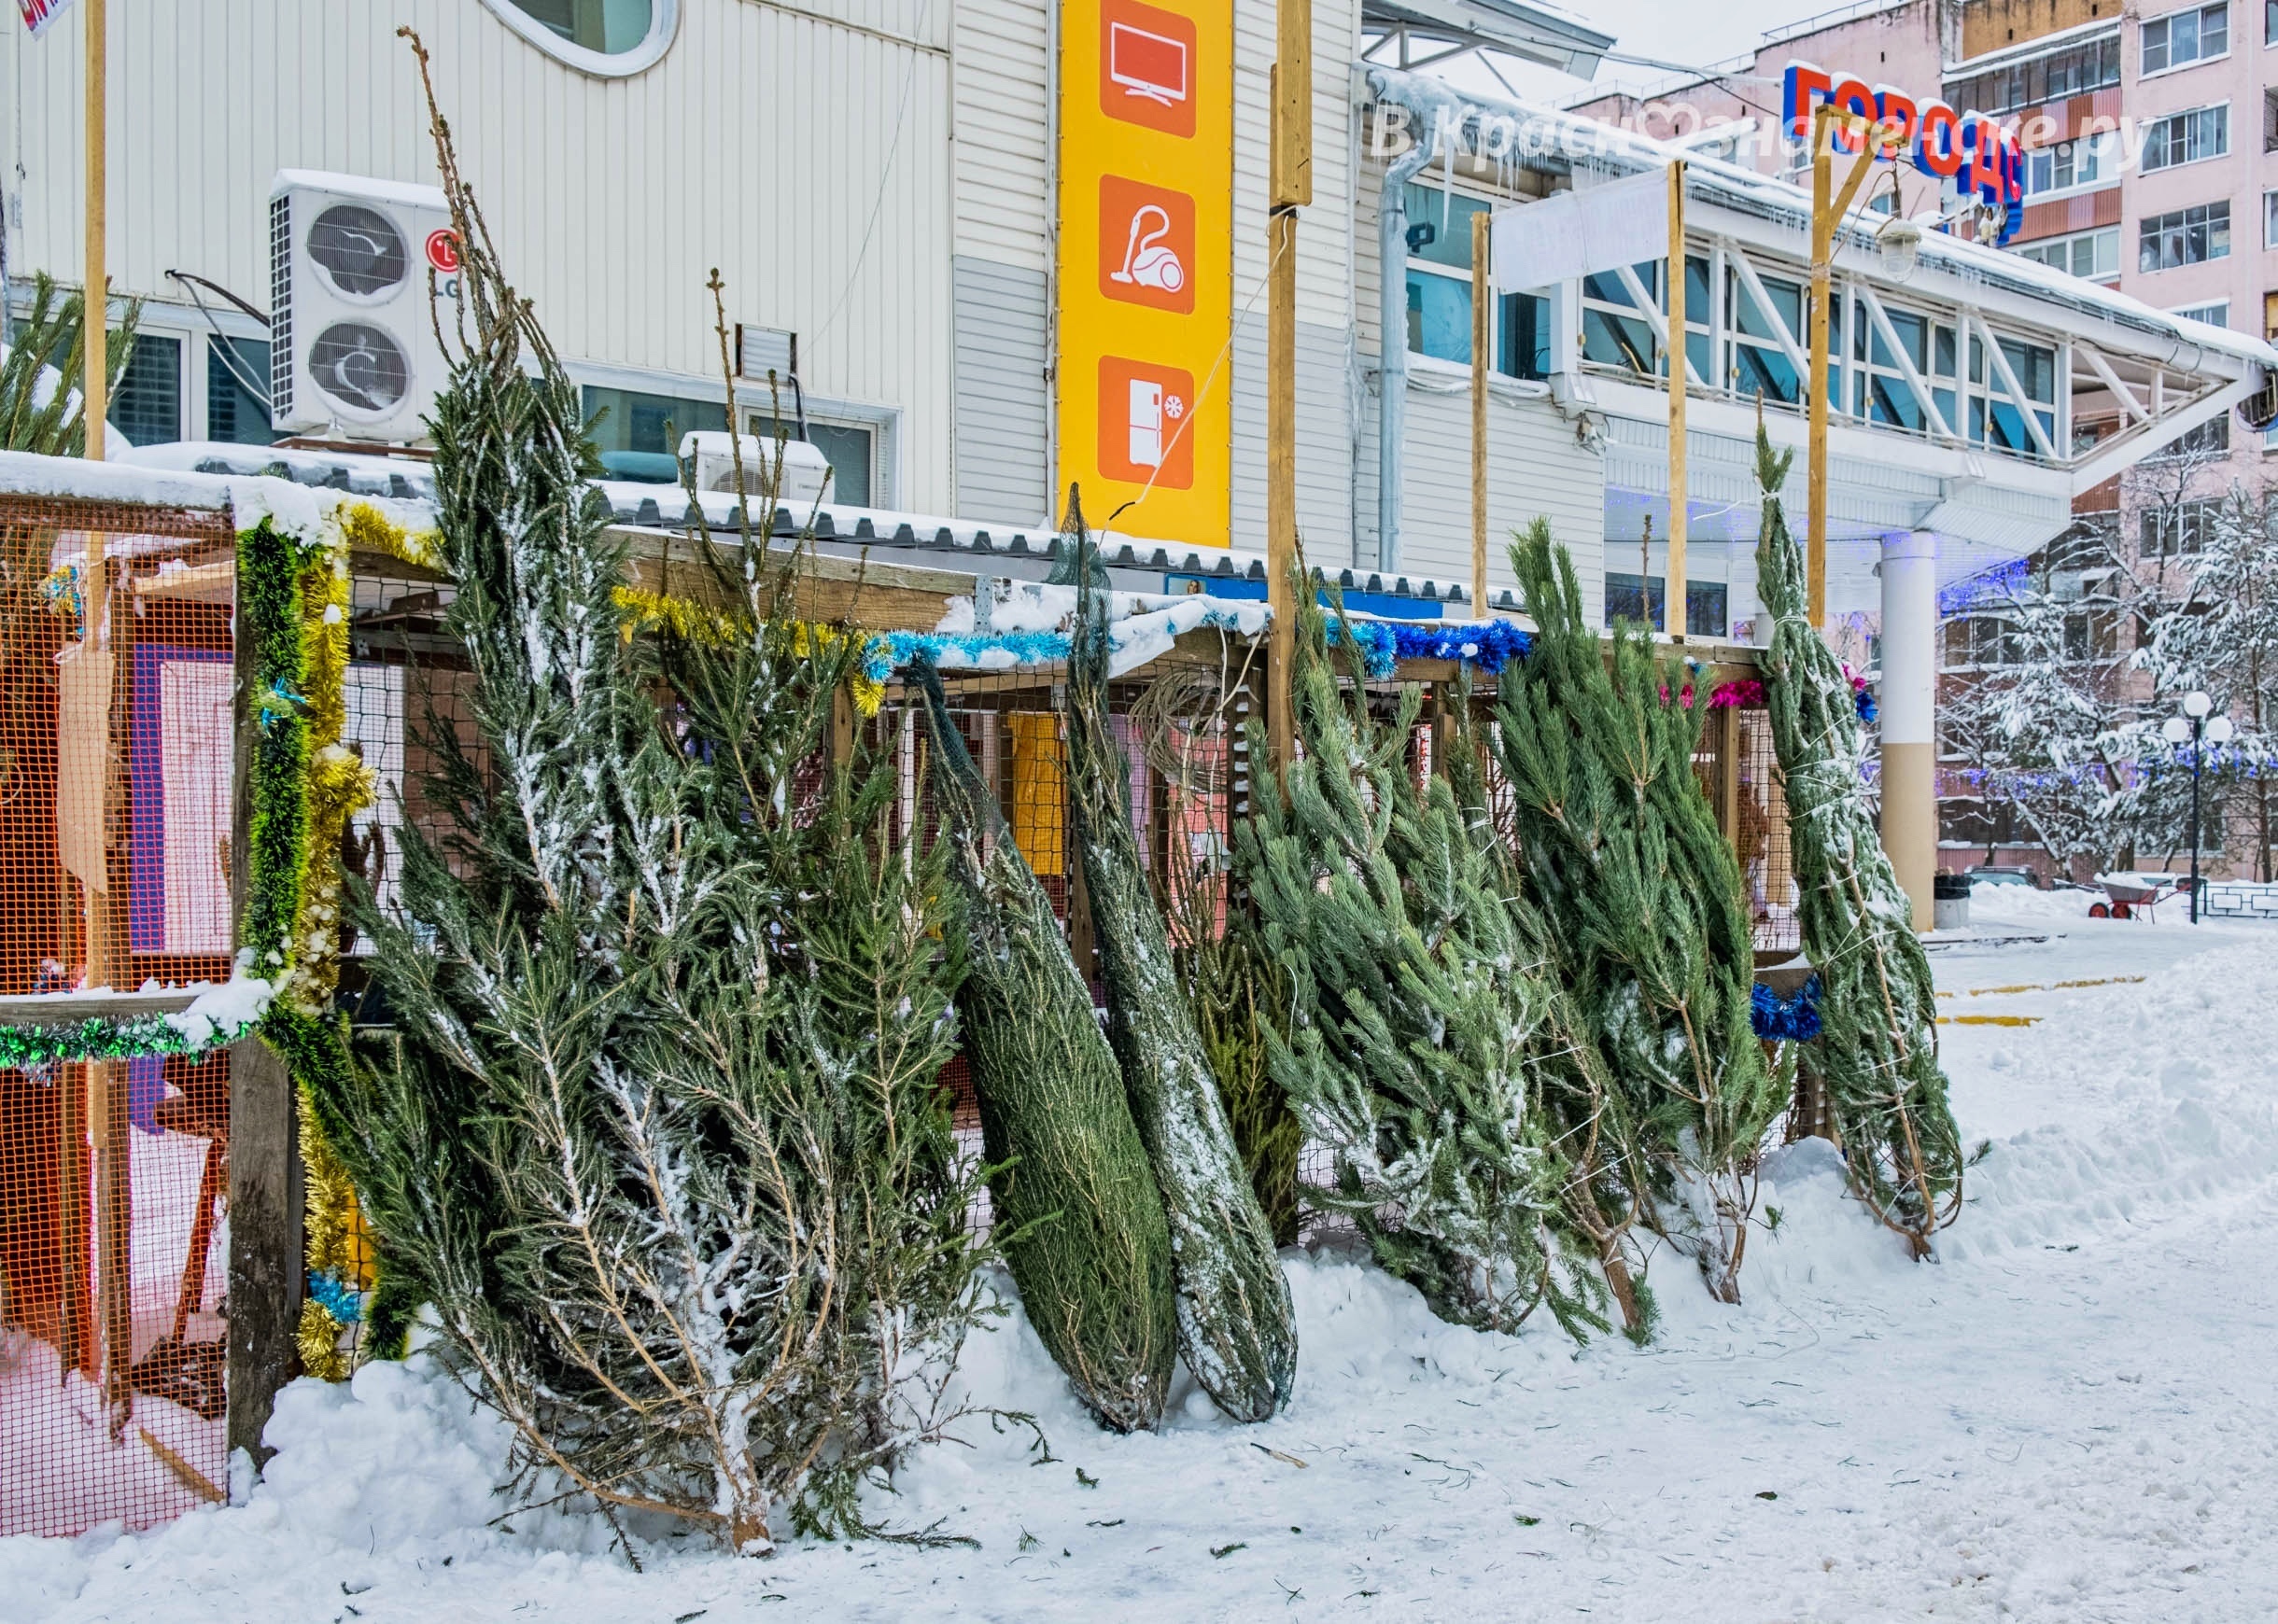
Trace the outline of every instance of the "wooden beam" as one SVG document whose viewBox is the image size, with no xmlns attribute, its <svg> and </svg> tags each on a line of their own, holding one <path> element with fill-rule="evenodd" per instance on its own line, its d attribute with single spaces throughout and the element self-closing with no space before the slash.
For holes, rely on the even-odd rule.
<svg viewBox="0 0 2278 1624">
<path fill-rule="evenodd" d="M 1490 312 L 1490 210 L 1480 209 L 1471 216 L 1471 259 L 1472 272 L 1470 467 L 1471 482 L 1471 612 L 1475 619 L 1485 619 L 1487 596 L 1487 540 L 1488 522 L 1487 441 Z"/>
<path fill-rule="evenodd" d="M 1687 629 L 1687 547 L 1689 529 L 1689 497 L 1687 424 L 1688 383 L 1691 373 L 1687 339 L 1687 281 L 1684 215 L 1685 162 L 1678 159 L 1668 165 L 1667 206 L 1669 245 L 1666 263 L 1666 333 L 1664 340 L 1668 360 L 1669 509 L 1665 597 L 1665 631 L 1673 642 L 1683 642 Z"/>
</svg>

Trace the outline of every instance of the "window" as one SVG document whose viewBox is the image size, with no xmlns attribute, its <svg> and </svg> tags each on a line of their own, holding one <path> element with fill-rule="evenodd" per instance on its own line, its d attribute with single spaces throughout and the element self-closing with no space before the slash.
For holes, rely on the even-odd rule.
<svg viewBox="0 0 2278 1624">
<path fill-rule="evenodd" d="M 2173 13 L 2141 23 L 2142 58 L 2141 74 L 2146 76 L 2228 54 L 2228 0 L 2220 0 L 2215 4 Z"/>
<path fill-rule="evenodd" d="M 2278 190 L 2264 192 L 2265 245 L 2267 248 L 2278 248 Z M 2273 4 L 2278 4 L 2278 0 L 2273 0 Z"/>
<path fill-rule="evenodd" d="M 2139 270 L 2152 272 L 2228 257 L 2230 250 L 2230 209 L 2229 200 L 2143 218 L 2139 230 Z"/>
<path fill-rule="evenodd" d="M 2266 152 L 2278 150 L 2278 88 L 2265 90 L 2263 115 L 2263 147 Z M 2278 0 L 2269 0 L 2271 5 L 2278 5 Z"/>
<path fill-rule="evenodd" d="M 1582 278 L 1582 354 L 1585 361 L 1624 370 L 1645 376 L 1659 376 L 1664 355 L 1650 322 L 1632 298 L 1623 279 L 1614 273 L 1602 273 Z M 1648 262 L 1630 267 L 1646 299 L 1660 306 L 1665 301 L 1661 262 Z"/>
<path fill-rule="evenodd" d="M 1760 279 L 1772 309 L 1763 309 L 1741 277 L 1735 275 L 1726 278 L 1726 327 L 1732 337 L 1729 387 L 1741 396 L 1754 396 L 1790 405 L 1802 401 L 1804 383 L 1776 337 L 1775 318 L 1793 335 L 1805 332 L 1806 296 L 1802 283 L 1766 276 Z M 1835 323 L 1831 320 L 1831 353 L 1840 353 Z M 1836 373 L 1830 368 L 1831 383 Z"/>
<path fill-rule="evenodd" d="M 2188 456 L 2227 453 L 2229 447 L 2229 418 L 2226 414 L 2212 419 L 2183 434 L 2152 455 L 2155 460 L 2174 460 Z"/>
<path fill-rule="evenodd" d="M 1484 200 L 1448 194 L 1411 183 L 1406 190 L 1412 239 L 1406 279 L 1408 349 L 1413 352 L 1468 367 L 1471 359 L 1470 218 L 1493 205 Z M 1498 370 L 1511 376 L 1540 380 L 1549 374 L 1551 333 L 1547 301 L 1529 293 L 1499 296 L 1491 315 L 1491 349 Z"/>
<path fill-rule="evenodd" d="M 1609 572 L 1604 579 L 1604 625 L 1612 627 L 1617 619 L 1661 627 L 1666 597 L 1666 577 Z M 1727 620 L 1728 588 L 1725 582 L 1686 581 L 1686 636 L 1722 639 L 1730 635 Z M 1609 551 L 1620 544 L 1609 541 Z"/>
<path fill-rule="evenodd" d="M 681 435 L 693 430 L 724 431 L 727 427 L 726 409 L 722 400 L 665 396 L 620 388 L 586 385 L 582 392 L 587 431 L 597 444 L 606 477 L 637 482 L 677 484 L 680 475 L 677 455 Z"/>
<path fill-rule="evenodd" d="M 2218 500 L 2195 500 L 2159 506 L 2144 511 L 2140 517 L 2140 552 L 2145 559 L 2186 558 L 2201 556 L 2212 538 L 2221 504 Z"/>
<path fill-rule="evenodd" d="M 2228 104 L 2175 114 L 2150 122 L 2144 135 L 2140 169 L 2146 173 L 2221 156 L 2228 152 Z"/>
<path fill-rule="evenodd" d="M 2116 227 L 2067 236 L 2042 240 L 2022 245 L 2017 250 L 2021 256 L 2088 279 L 2110 279 L 2118 276 L 2119 230 Z"/>
<path fill-rule="evenodd" d="M 1950 619 L 1945 623 L 1946 663 L 1948 668 L 2015 665 L 2022 659 L 2021 642 L 2013 625 L 2005 618 L 1990 615 L 1972 615 Z"/>
<path fill-rule="evenodd" d="M 127 367 L 120 380 L 109 405 L 108 419 L 132 443 L 138 446 L 176 441 L 182 438 L 181 340 L 143 331 L 135 337 Z"/>
<path fill-rule="evenodd" d="M 2000 113 L 2120 83 L 2119 39 L 2116 32 L 2023 62 L 2009 63 L 1948 83 L 1946 96 L 1959 110 Z"/>
<path fill-rule="evenodd" d="M 2100 136 L 2061 143 L 2027 153 L 2027 190 L 2029 196 L 2092 184 L 2111 177 L 2108 138 Z"/>
<path fill-rule="evenodd" d="M 2023 455 L 2038 455 L 2038 447 L 2025 415 L 2028 410 L 2052 444 L 2055 437 L 2055 353 L 2051 348 L 2004 337 L 1996 339 L 2008 374 L 2013 374 L 2025 398 L 2021 401 L 2012 394 L 2003 367 L 1982 364 L 1983 345 L 1971 345 L 1970 375 L 1973 385 L 1982 381 L 1986 392 L 1981 399 L 1974 393 L 1970 401 L 1969 438 L 1974 441 Z"/>
<path fill-rule="evenodd" d="M 1932 427 L 1881 329 L 1861 306 L 1857 311 L 1853 337 L 1853 379 L 1851 413 L 1875 423 L 1923 432 Z M 1941 417 L 1950 427 L 1955 421 L 1955 382 L 1957 349 L 1953 329 L 1933 325 L 1925 315 L 1887 306 L 1884 311 L 1900 349 L 1925 381 Z"/>
<path fill-rule="evenodd" d="M 625 77 L 641 71 L 658 60 L 671 45 L 677 27 L 680 0 L 484 0 L 492 13 L 532 45 L 578 70 L 600 77 Z"/>
<path fill-rule="evenodd" d="M 2171 313 L 2180 317 L 2202 322 L 2215 327 L 2228 327 L 2229 301 L 2223 300 L 2177 309 Z"/>
<path fill-rule="evenodd" d="M 207 440 L 225 442 L 268 444 L 274 439 L 267 400 L 267 388 L 270 376 L 270 344 L 266 340 L 213 338 L 208 339 L 206 348 L 206 378 Z"/>
<path fill-rule="evenodd" d="M 805 439 L 822 452 L 832 469 L 831 481 L 825 498 L 829 504 L 866 507 L 877 505 L 873 476 L 874 431 L 866 427 L 818 422 L 809 417 Z M 795 422 L 776 420 L 763 413 L 747 415 L 746 432 L 760 438 L 764 446 L 771 447 L 779 431 L 787 439 L 800 439 Z"/>
</svg>

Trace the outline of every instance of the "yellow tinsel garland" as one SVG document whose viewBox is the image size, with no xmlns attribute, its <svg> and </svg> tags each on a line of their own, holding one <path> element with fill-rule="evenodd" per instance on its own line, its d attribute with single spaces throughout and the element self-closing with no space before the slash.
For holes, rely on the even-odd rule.
<svg viewBox="0 0 2278 1624">
<path fill-rule="evenodd" d="M 345 743 L 351 595 L 349 553 L 359 548 L 423 566 L 432 561 L 432 539 L 416 537 L 367 503 L 345 506 L 336 515 L 341 544 L 324 550 L 302 571 L 302 687 L 308 752 L 306 847 L 309 859 L 295 926 L 293 959 L 280 995 L 293 1010 L 317 1017 L 329 1011 L 337 986 L 343 881 L 340 855 L 350 819 L 373 802 L 377 786 L 372 769 Z M 298 1100 L 306 1188 L 307 1266 L 312 1275 L 363 1293 L 373 1287 L 373 1248 L 349 1178 L 328 1143 L 305 1090 Z M 351 1328 L 313 1295 L 305 1300 L 297 1337 L 303 1365 L 309 1374 L 330 1380 L 345 1379 L 355 1365 Z"/>
<path fill-rule="evenodd" d="M 640 635 L 661 629 L 682 638 L 720 646 L 742 635 L 736 618 L 686 597 L 632 585 L 621 585 L 612 590 L 612 598 L 624 617 L 623 636 L 628 641 Z M 852 634 L 816 622 L 800 622 L 795 624 L 794 652 L 803 658 L 845 642 Z M 858 713 L 866 718 L 877 715 L 884 695 L 883 684 L 856 670 L 850 676 L 850 689 Z"/>
</svg>

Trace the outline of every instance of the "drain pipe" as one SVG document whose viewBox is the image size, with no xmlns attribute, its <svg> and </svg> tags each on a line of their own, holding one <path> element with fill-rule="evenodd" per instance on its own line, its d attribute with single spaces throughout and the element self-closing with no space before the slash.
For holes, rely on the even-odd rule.
<svg viewBox="0 0 2278 1624">
<path fill-rule="evenodd" d="M 1413 147 L 1386 168 L 1380 196 L 1380 371 L 1378 544 L 1378 569 L 1388 574 L 1398 569 L 1401 498 L 1401 478 L 1407 376 L 1405 263 L 1409 220 L 1405 196 L 1406 184 L 1428 166 L 1439 149 L 1440 130 L 1437 119 L 1426 125 L 1427 112 L 1386 94 L 1380 83 L 1377 93 L 1394 105 L 1403 105 L 1421 127 Z"/>
</svg>

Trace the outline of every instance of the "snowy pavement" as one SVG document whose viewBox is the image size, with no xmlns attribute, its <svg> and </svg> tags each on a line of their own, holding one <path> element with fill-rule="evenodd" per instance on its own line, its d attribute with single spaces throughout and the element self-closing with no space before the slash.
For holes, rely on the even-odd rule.
<svg viewBox="0 0 2278 1624">
<path fill-rule="evenodd" d="M 2037 1015 L 2033 1023 L 1943 1028 L 1964 1133 L 1992 1142 L 1938 1264 L 1917 1266 L 1846 1201 L 1824 1146 L 1781 1152 L 1767 1174 L 1737 1309 L 1712 1305 L 1682 1259 L 1653 1260 L 1665 1327 L 1649 1351 L 1610 1340 L 1579 1354 L 1547 1323 L 1512 1340 L 1444 1326 L 1382 1275 L 1329 1253 L 1289 1262 L 1303 1348 L 1296 1400 L 1273 1424 L 1232 1427 L 1195 1393 L 1160 1435 L 1112 1439 L 1081 1418 L 1034 1337 L 1017 1324 L 987 1337 L 967 1361 L 977 1397 L 1037 1410 L 1052 1459 L 981 1424 L 911 1463 L 890 1515 L 977 1539 L 978 1548 L 795 1547 L 765 1562 L 650 1547 L 636 1575 L 598 1520 L 553 1512 L 495 1519 L 496 1428 L 415 1368 L 371 1367 L 347 1390 L 301 1383 L 284 1395 L 270 1437 L 283 1449 L 247 1507 L 198 1513 L 151 1535 L 0 1543 L 0 1608 L 10 1619 L 667 1621 L 770 1619 L 1530 1619 L 2227 1621 L 2278 1617 L 2278 1573 L 2262 1523 L 2278 1481 L 2268 1447 L 2278 1415 L 2269 1364 L 2278 1297 L 2278 928 L 2086 920 L 2086 896 L 1978 898 L 1979 919 L 2052 932 L 2047 943 L 1938 955 L 1942 1014 Z"/>
</svg>

